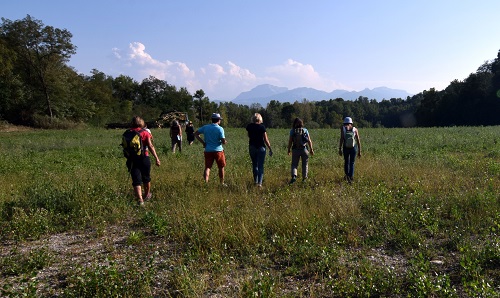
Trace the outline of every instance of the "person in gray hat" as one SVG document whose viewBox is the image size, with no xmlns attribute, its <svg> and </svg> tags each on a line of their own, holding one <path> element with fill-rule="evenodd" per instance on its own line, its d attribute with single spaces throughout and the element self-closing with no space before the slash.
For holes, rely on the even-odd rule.
<svg viewBox="0 0 500 298">
<path fill-rule="evenodd" d="M 351 117 L 346 117 L 343 122 L 343 125 L 341 129 L 339 145 L 339 155 L 344 157 L 344 165 L 345 179 L 350 183 L 352 183 L 354 175 L 354 167 L 356 155 L 361 158 L 361 144 L 358 129 L 353 126 L 353 122 Z"/>
<path fill-rule="evenodd" d="M 204 151 L 205 161 L 205 167 L 203 175 L 205 182 L 209 182 L 210 171 L 214 161 L 217 163 L 219 172 L 219 177 L 221 185 L 225 186 L 224 179 L 225 174 L 224 169 L 226 162 L 224 152 L 222 145 L 227 143 L 225 136 L 224 129 L 219 125 L 222 119 L 219 113 L 213 113 L 211 117 L 213 123 L 202 126 L 195 132 L 195 136 L 205 149 Z M 203 139 L 199 136 L 203 134 L 205 139 Z"/>
</svg>

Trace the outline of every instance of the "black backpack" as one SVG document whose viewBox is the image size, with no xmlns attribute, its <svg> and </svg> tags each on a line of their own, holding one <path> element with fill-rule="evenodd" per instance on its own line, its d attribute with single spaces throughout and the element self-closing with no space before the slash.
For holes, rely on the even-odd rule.
<svg viewBox="0 0 500 298">
<path fill-rule="evenodd" d="M 140 157 L 145 155 L 145 151 L 142 140 L 140 134 L 144 129 L 138 131 L 134 130 L 127 130 L 123 133 L 122 137 L 122 141 L 121 145 L 123 149 L 123 153 L 125 158 L 130 159 L 136 157 Z"/>
<path fill-rule="evenodd" d="M 308 138 L 306 134 L 305 135 L 305 130 L 302 128 L 295 128 L 294 130 L 292 139 L 293 143 L 293 148 L 296 149 L 301 149 L 305 147 L 308 141 Z"/>
</svg>

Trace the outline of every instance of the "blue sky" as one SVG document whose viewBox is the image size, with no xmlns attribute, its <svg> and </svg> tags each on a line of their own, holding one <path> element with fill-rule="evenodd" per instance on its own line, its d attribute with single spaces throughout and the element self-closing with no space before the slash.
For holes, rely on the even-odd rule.
<svg viewBox="0 0 500 298">
<path fill-rule="evenodd" d="M 261 84 L 270 84 L 287 88 L 308 87 L 330 92 L 336 89 L 358 90 L 383 86 L 407 91 L 414 94 L 433 88 L 443 90 L 453 79 L 463 80 L 486 61 L 495 59 L 500 48 L 500 1 L 496 0 L 403 0 L 355 1 L 322 0 L 314 1 L 276 0 L 173 1 L 99 0 L 76 1 L 60 0 L 18 0 L 0 2 L 0 17 L 12 20 L 23 19 L 28 14 L 47 25 L 68 30 L 73 34 L 72 43 L 77 46 L 77 51 L 68 64 L 88 76 L 93 68 L 115 77 L 121 74 L 129 76 L 140 82 L 151 75 L 179 88 L 184 86 L 192 93 L 201 88 L 211 100 L 232 100 L 239 94 Z"/>
</svg>

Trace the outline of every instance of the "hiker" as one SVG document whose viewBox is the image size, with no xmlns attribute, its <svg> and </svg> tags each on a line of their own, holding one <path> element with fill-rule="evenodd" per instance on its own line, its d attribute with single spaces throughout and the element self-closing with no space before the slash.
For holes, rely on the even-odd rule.
<svg viewBox="0 0 500 298">
<path fill-rule="evenodd" d="M 339 150 L 339 155 L 344 157 L 344 168 L 345 178 L 349 183 L 353 183 L 354 171 L 354 167 L 356 155 L 361 158 L 361 145 L 360 141 L 359 132 L 357 128 L 353 126 L 353 122 L 351 117 L 346 117 L 343 122 L 340 133 Z"/>
<path fill-rule="evenodd" d="M 295 118 L 292 128 L 289 133 L 288 150 L 288 155 L 292 154 L 291 173 L 292 178 L 289 183 L 290 184 L 294 183 L 297 178 L 297 170 L 300 158 L 302 161 L 302 178 L 304 182 L 308 177 L 308 163 L 309 153 L 314 156 L 314 152 L 311 138 L 308 131 L 304 126 L 303 121 L 299 118 Z"/>
<path fill-rule="evenodd" d="M 151 131 L 147 126 L 147 125 L 146 123 L 143 129 L 150 133 L 151 135 L 151 141 L 153 141 L 153 139 L 154 139 Z M 149 150 L 147 145 L 143 146 L 145 147 L 144 150 L 147 151 Z"/>
<path fill-rule="evenodd" d="M 211 117 L 212 123 L 203 126 L 195 132 L 195 138 L 204 146 L 205 167 L 203 176 L 206 183 L 209 181 L 210 171 L 214 161 L 217 163 L 220 182 L 221 186 L 227 186 L 224 182 L 224 168 L 226 165 L 224 150 L 222 145 L 227 144 L 225 137 L 224 129 L 219 125 L 222 119 L 219 113 L 213 113 Z M 199 136 L 202 134 L 204 135 L 204 140 Z"/>
<path fill-rule="evenodd" d="M 185 132 L 186 130 L 188 144 L 191 145 L 194 141 L 195 138 L 194 133 L 194 129 L 192 121 L 189 121 L 186 127 Z"/>
<path fill-rule="evenodd" d="M 180 153 L 182 152 L 182 128 L 177 120 L 173 120 L 170 127 L 170 131 L 171 147 L 172 152 L 175 153 L 175 149 L 177 145 L 178 148 Z"/>
<path fill-rule="evenodd" d="M 251 122 L 247 125 L 246 129 L 248 133 L 249 141 L 249 153 L 252 163 L 252 168 L 254 181 L 256 186 L 262 187 L 262 184 L 264 172 L 264 164 L 266 153 L 266 145 L 269 150 L 269 155 L 272 156 L 272 151 L 270 143 L 267 134 L 265 126 L 263 124 L 263 118 L 259 113 L 255 113 L 251 118 Z"/>
<path fill-rule="evenodd" d="M 129 170 L 132 180 L 132 185 L 134 190 L 134 194 L 140 206 L 144 205 L 144 201 L 148 200 L 152 197 L 151 186 L 151 178 L 150 174 L 151 170 L 151 162 L 149 156 L 149 151 L 154 156 L 157 167 L 161 164 L 152 141 L 152 134 L 145 129 L 145 122 L 141 117 L 137 116 L 132 118 L 130 131 L 134 131 L 139 133 L 140 138 L 143 147 L 138 149 L 143 152 L 128 157 L 126 163 L 127 169 Z M 141 184 L 144 186 L 144 194 L 143 196 Z M 147 146 L 148 150 L 145 150 Z"/>
</svg>

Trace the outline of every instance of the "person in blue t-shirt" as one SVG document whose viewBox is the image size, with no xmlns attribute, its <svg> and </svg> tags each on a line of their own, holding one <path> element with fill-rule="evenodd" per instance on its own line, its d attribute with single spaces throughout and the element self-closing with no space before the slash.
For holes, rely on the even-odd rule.
<svg viewBox="0 0 500 298">
<path fill-rule="evenodd" d="M 206 183 L 209 181 L 210 171 L 214 161 L 217 163 L 219 174 L 220 183 L 225 186 L 224 179 L 224 168 L 226 165 L 224 150 L 222 146 L 227 143 L 225 136 L 224 129 L 219 125 L 222 119 L 219 113 L 213 113 L 211 117 L 212 123 L 203 126 L 196 131 L 195 134 L 196 139 L 201 142 L 204 148 L 205 166 L 203 177 Z M 202 134 L 204 135 L 204 140 L 199 136 Z"/>
</svg>

